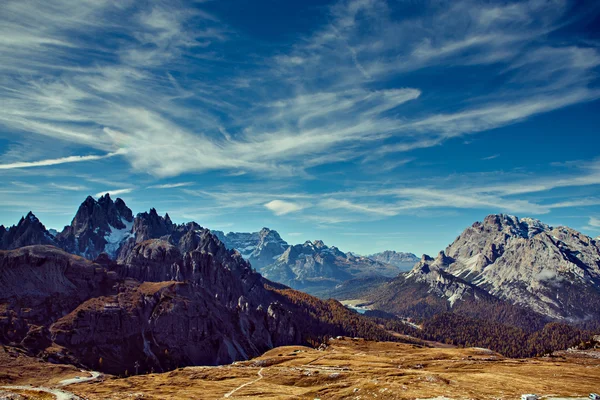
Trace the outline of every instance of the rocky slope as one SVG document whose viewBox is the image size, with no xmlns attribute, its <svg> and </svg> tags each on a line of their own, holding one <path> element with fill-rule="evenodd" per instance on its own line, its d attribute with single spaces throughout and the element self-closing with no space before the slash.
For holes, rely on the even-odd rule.
<svg viewBox="0 0 600 400">
<path fill-rule="evenodd" d="M 571 322 L 580 322 L 600 319 L 600 243 L 570 228 L 564 227 L 551 227 L 537 220 L 500 214 L 487 216 L 483 222 L 477 222 L 467 229 L 434 260 L 426 256 L 410 271 L 389 282 L 371 289 L 365 296 L 376 302 L 375 307 L 388 312 L 400 313 L 409 311 L 410 307 L 424 307 L 428 310 L 425 314 L 432 315 L 438 312 L 469 308 L 480 310 L 469 315 L 485 318 L 498 318 L 503 312 L 512 315 L 519 314 L 518 320 L 530 322 L 550 319 Z M 491 302 L 504 310 L 498 316 L 493 316 L 482 308 L 481 303 Z M 412 299 L 424 298 L 421 304 Z"/>
<path fill-rule="evenodd" d="M 342 252 L 335 246 L 329 247 L 319 240 L 311 242 L 307 241 L 303 244 L 291 246 L 271 265 L 265 267 L 262 271 L 266 278 L 283 283 L 297 289 L 316 294 L 330 289 L 341 283 L 350 279 L 372 276 L 395 276 L 398 272 L 398 268 L 391 265 L 372 260 L 365 257 L 358 257 Z"/>
<path fill-rule="evenodd" d="M 17 225 L 7 228 L 0 224 L 0 249 L 15 249 L 21 247 L 30 245 L 43 244 L 56 245 L 57 243 L 55 238 L 31 211 L 26 216 L 21 218 Z"/>
<path fill-rule="evenodd" d="M 420 260 L 417 256 L 412 253 L 400 252 L 386 250 L 386 251 L 366 256 L 373 260 L 398 267 L 401 270 L 409 270 Z"/>
<path fill-rule="evenodd" d="M 225 234 L 221 231 L 212 231 L 224 244 L 228 248 L 238 250 L 244 258 L 248 260 L 254 268 L 260 271 L 264 267 L 273 263 L 289 246 L 287 242 L 282 239 L 277 231 L 267 228 L 263 228 L 258 232 L 249 233 L 231 232 Z"/>
</svg>

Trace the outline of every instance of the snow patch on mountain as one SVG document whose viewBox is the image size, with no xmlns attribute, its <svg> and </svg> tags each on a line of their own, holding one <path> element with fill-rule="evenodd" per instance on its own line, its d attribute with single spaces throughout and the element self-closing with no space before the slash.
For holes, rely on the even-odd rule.
<svg viewBox="0 0 600 400">
<path fill-rule="evenodd" d="M 125 240 L 132 236 L 133 221 L 128 221 L 124 219 L 120 219 L 125 227 L 121 229 L 118 229 L 109 224 L 110 231 L 105 235 L 106 244 L 104 250 L 111 258 L 115 258 L 119 249 Z"/>
</svg>

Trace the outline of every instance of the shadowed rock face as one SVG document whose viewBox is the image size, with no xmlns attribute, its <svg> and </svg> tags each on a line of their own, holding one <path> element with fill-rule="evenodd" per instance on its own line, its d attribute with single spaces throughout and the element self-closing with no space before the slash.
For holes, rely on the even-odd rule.
<svg viewBox="0 0 600 400">
<path fill-rule="evenodd" d="M 182 255 L 179 249 L 164 241 L 151 240 L 140 243 L 129 256 L 127 264 L 100 265 L 51 247 L 36 246 L 0 252 L 0 310 L 0 336 L 3 343 L 20 343 L 35 352 L 46 352 L 49 357 L 71 362 L 81 362 L 93 368 L 103 368 L 112 372 L 132 371 L 136 360 L 146 369 L 166 370 L 182 365 L 219 364 L 255 356 L 276 345 L 301 342 L 300 327 L 286 315 L 288 311 L 277 309 L 278 296 L 264 288 L 264 282 L 238 254 L 232 254 L 210 234 L 201 239 L 198 248 Z M 101 356 L 105 365 L 98 365 Z"/>
<path fill-rule="evenodd" d="M 14 249 L 25 246 L 41 244 L 42 245 L 56 245 L 56 240 L 53 236 L 32 212 L 29 212 L 26 216 L 21 218 L 17 225 L 11 227 L 7 230 L 4 226 L 0 226 L 0 249 Z"/>
</svg>

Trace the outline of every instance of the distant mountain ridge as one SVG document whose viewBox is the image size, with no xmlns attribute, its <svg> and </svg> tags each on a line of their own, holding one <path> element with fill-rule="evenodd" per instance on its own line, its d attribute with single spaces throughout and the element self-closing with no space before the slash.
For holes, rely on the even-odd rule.
<svg viewBox="0 0 600 400">
<path fill-rule="evenodd" d="M 372 260 L 366 257 L 358 256 L 340 251 L 337 247 L 325 245 L 320 239 L 312 242 L 306 241 L 305 243 L 291 246 L 272 264 L 262 269 L 263 275 L 269 279 L 280 282 L 300 290 L 315 294 L 328 290 L 349 279 L 376 276 L 392 277 L 398 274 L 399 269 L 392 265 Z"/>
<path fill-rule="evenodd" d="M 302 244 L 290 245 L 280 237 L 277 231 L 264 227 L 261 231 L 252 233 L 232 232 L 225 234 L 221 231 L 212 231 L 228 248 L 238 250 L 257 270 L 270 279 L 313 294 L 325 295 L 337 285 L 349 279 L 377 276 L 382 277 L 391 277 L 397 275 L 401 271 L 414 265 L 418 258 L 410 253 L 400 253 L 389 251 L 365 257 L 349 252 L 345 253 L 334 246 L 329 247 L 320 240 L 308 241 Z"/>
<path fill-rule="evenodd" d="M 420 259 L 413 253 L 402 252 L 398 252 L 390 250 L 387 250 L 382 252 L 369 255 L 367 257 L 373 260 L 396 266 L 397 267 L 402 270 L 407 270 L 413 267 Z"/>
<path fill-rule="evenodd" d="M 483 222 L 477 222 L 467 229 L 435 259 L 426 256 L 410 271 L 402 274 L 388 283 L 375 287 L 366 296 L 374 302 L 374 307 L 385 311 L 401 314 L 410 310 L 428 308 L 431 312 L 452 311 L 465 302 L 475 304 L 484 298 L 514 306 L 543 317 L 555 320 L 571 322 L 594 320 L 600 320 L 600 242 L 567 227 L 552 227 L 537 220 L 501 214 L 487 216 Z M 485 318 L 486 311 L 481 309 L 481 317 Z M 430 307 L 437 303 L 435 310 Z"/>
<path fill-rule="evenodd" d="M 227 234 L 221 231 L 214 230 L 212 231 L 228 248 L 238 250 L 244 258 L 248 260 L 256 269 L 260 270 L 264 267 L 273 263 L 289 246 L 287 242 L 281 238 L 278 232 L 265 227 L 258 232 L 247 233 L 239 232 L 230 232 Z"/>
<path fill-rule="evenodd" d="M 167 213 L 161 217 L 154 208 L 135 215 L 120 197 L 113 201 L 108 193 L 96 199 L 89 195 L 78 209 L 71 223 L 60 232 L 52 233 L 46 229 L 32 213 L 21 219 L 18 226 L 10 229 L 0 228 L 0 249 L 10 249 L 31 245 L 54 245 L 70 253 L 94 260 L 103 254 L 112 261 L 125 262 L 138 244 L 151 239 L 159 239 L 167 242 L 184 254 L 197 244 L 196 234 L 203 229 L 196 223 L 174 224 Z M 334 246 L 329 247 L 319 240 L 291 246 L 274 230 L 264 228 L 257 232 L 230 232 L 226 234 L 217 230 L 210 231 L 229 249 L 238 251 L 255 269 L 271 279 L 313 293 L 325 294 L 339 284 L 349 279 L 369 277 L 392 277 L 401 271 L 401 267 L 350 253 L 344 253 Z M 408 253 L 385 252 L 379 256 L 401 265 L 403 261 L 415 256 Z"/>
</svg>

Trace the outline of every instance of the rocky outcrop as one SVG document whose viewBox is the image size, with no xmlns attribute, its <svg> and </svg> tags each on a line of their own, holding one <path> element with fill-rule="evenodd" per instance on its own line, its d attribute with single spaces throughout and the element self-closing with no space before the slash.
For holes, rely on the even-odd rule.
<svg viewBox="0 0 600 400">
<path fill-rule="evenodd" d="M 361 278 L 371 276 L 394 276 L 398 274 L 398 268 L 390 265 L 375 261 L 365 257 L 357 257 L 351 254 L 347 254 L 341 251 L 336 246 L 329 247 L 319 240 L 298 245 L 290 246 L 273 264 L 263 268 L 262 273 L 266 278 L 283 283 L 297 289 L 306 291 L 310 293 L 320 293 L 331 289 L 342 282 L 355 278 Z"/>
<path fill-rule="evenodd" d="M 96 200 L 89 195 L 79 208 L 70 225 L 65 227 L 63 231 L 57 235 L 58 244 L 69 253 L 80 255 L 89 259 L 95 259 L 101 253 L 105 252 L 115 259 L 122 245 L 132 233 L 132 228 L 134 220 L 132 212 L 120 198 L 114 201 L 107 194 Z"/>
<path fill-rule="evenodd" d="M 419 260 L 417 256 L 412 253 L 399 252 L 387 250 L 386 251 L 366 256 L 370 259 L 397 267 L 401 270 L 408 270 L 412 268 Z"/>
<path fill-rule="evenodd" d="M 29 212 L 26 216 L 21 218 L 18 224 L 7 229 L 3 226 L 0 226 L 0 249 L 14 249 L 25 246 L 34 245 L 57 245 L 56 241 L 53 236 L 32 212 Z"/>
</svg>

